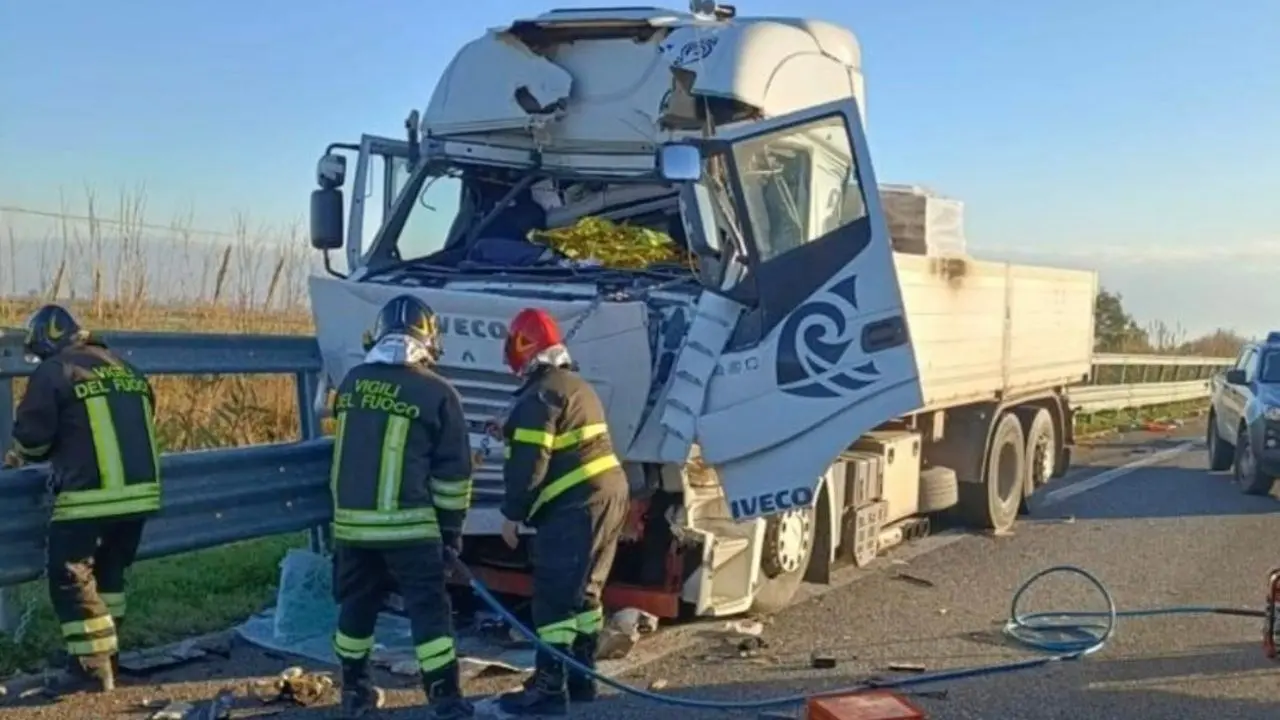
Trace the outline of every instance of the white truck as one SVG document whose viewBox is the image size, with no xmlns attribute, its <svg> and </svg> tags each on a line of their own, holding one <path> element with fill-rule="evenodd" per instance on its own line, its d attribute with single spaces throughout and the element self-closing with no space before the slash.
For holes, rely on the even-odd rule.
<svg viewBox="0 0 1280 720">
<path fill-rule="evenodd" d="M 606 598 L 668 616 L 770 611 L 786 606 L 803 580 L 823 582 L 841 556 L 865 563 L 880 550 L 926 531 L 929 515 L 947 511 L 974 526 L 1002 530 L 1012 526 L 1027 494 L 1066 468 L 1072 436 L 1066 388 L 1090 373 L 1096 277 L 1093 273 L 893 252 L 863 127 L 859 42 L 843 27 L 809 18 L 737 17 L 734 8 L 695 1 L 689 13 L 645 7 L 556 10 L 489 31 L 457 51 L 421 116 L 411 113 L 403 139 L 364 135 L 358 144 L 332 144 L 321 159 L 312 204 L 312 245 L 325 253 L 327 274 L 311 278 L 310 293 L 317 334 L 331 383 L 362 359 L 361 336 L 384 301 L 409 291 L 441 314 L 446 347 L 440 368 L 463 396 L 477 462 L 465 559 L 498 591 L 528 592 L 525 559 L 498 541 L 502 449 L 483 427 L 502 413 L 517 382 L 501 363 L 505 325 L 524 306 L 543 306 L 569 330 L 571 354 L 605 401 L 610 429 L 633 485 L 633 515 Z M 697 262 L 626 270 L 573 260 L 528 240 L 529 230 L 562 227 L 590 215 L 662 230 Z M 356 157 L 349 201 L 342 193 L 350 154 Z M 345 273 L 334 267 L 329 255 L 345 248 Z"/>
</svg>

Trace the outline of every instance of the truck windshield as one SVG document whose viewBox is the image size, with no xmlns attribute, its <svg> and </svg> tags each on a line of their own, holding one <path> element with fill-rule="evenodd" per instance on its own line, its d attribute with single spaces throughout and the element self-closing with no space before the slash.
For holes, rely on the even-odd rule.
<svg viewBox="0 0 1280 720">
<path fill-rule="evenodd" d="M 750 227 L 761 261 L 767 261 L 825 235 L 866 215 L 866 206 L 858 171 L 843 118 L 832 116 L 789 127 L 736 144 L 733 153 L 741 183 Z"/>
<path fill-rule="evenodd" d="M 449 174 L 429 175 L 417 190 L 417 196 L 411 204 L 403 227 L 396 238 L 394 246 L 400 261 L 410 261 L 426 257 L 442 249 L 445 245 L 451 227 L 458 211 L 461 194 L 461 180 Z M 397 203 L 405 201 L 400 195 L 412 177 L 412 170 L 405 159 L 397 158 L 393 164 L 392 191 Z"/>
<path fill-rule="evenodd" d="M 1269 352 L 1263 356 L 1262 369 L 1259 375 L 1259 382 L 1267 384 L 1280 384 L 1280 350 Z"/>
</svg>

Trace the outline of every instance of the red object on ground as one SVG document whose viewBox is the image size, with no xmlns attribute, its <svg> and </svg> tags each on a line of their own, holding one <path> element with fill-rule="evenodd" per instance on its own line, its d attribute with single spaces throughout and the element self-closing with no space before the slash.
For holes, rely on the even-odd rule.
<svg viewBox="0 0 1280 720">
<path fill-rule="evenodd" d="M 805 720 L 928 720 L 923 710 L 902 696 L 889 690 L 870 690 L 842 696 L 813 699 L 806 704 Z"/>
<path fill-rule="evenodd" d="M 1275 660 L 1280 653 L 1280 604 L 1280 569 L 1270 572 L 1267 602 L 1267 613 L 1264 638 L 1264 650 L 1267 658 Z"/>
</svg>

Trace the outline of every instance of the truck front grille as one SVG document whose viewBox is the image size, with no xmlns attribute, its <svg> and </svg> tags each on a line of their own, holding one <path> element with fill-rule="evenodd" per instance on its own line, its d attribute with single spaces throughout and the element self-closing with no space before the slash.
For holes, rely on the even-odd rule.
<svg viewBox="0 0 1280 720">
<path fill-rule="evenodd" d="M 462 397 L 463 409 L 467 420 L 473 454 L 482 449 L 486 435 L 484 428 L 486 423 L 496 419 L 505 411 L 514 392 L 520 384 L 519 379 L 509 373 L 441 366 L 436 370 L 453 384 Z M 502 442 L 490 439 L 486 457 L 473 471 L 473 507 L 494 506 L 500 503 L 503 493 L 502 468 Z"/>
</svg>

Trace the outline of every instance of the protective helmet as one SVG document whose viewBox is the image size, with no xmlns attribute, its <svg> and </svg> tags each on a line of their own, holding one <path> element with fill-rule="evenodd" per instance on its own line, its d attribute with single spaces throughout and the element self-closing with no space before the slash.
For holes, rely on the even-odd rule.
<svg viewBox="0 0 1280 720">
<path fill-rule="evenodd" d="M 57 354 L 70 345 L 83 339 L 86 334 L 69 311 L 57 304 L 46 304 L 35 311 L 27 320 L 24 344 L 24 352 L 32 361 L 45 360 Z"/>
<path fill-rule="evenodd" d="M 406 294 L 395 297 L 383 306 L 375 320 L 373 328 L 364 335 L 364 348 L 366 352 L 372 349 L 374 345 L 388 335 L 396 334 L 405 336 L 423 343 L 431 353 L 433 361 L 438 358 L 442 350 L 439 336 L 437 316 L 425 302 L 414 296 Z"/>
<path fill-rule="evenodd" d="M 518 374 L 522 373 L 536 355 L 552 347 L 563 344 L 564 340 L 557 322 L 550 314 L 543 310 L 531 308 L 526 308 L 518 313 L 510 324 L 504 348 L 505 359 L 512 372 Z"/>
</svg>

